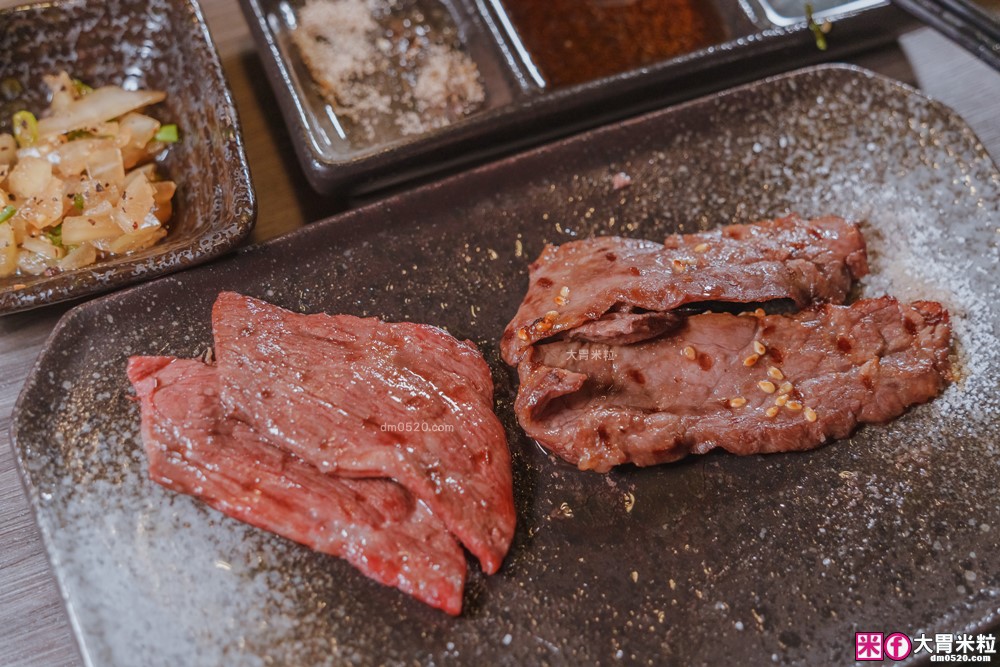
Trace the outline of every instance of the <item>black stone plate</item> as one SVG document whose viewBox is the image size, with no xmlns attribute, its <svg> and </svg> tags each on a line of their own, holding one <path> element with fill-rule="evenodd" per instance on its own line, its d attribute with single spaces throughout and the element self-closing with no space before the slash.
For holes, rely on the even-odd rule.
<svg viewBox="0 0 1000 667">
<path fill-rule="evenodd" d="M 818 18 L 833 21 L 826 51 L 820 51 L 800 11 L 790 11 L 795 2 L 782 0 L 776 9 L 772 0 L 703 0 L 719 14 L 728 36 L 725 43 L 623 73 L 564 88 L 551 88 L 531 74 L 532 66 L 503 8 L 502 0 L 429 0 L 444 5 L 453 17 L 463 43 L 480 69 L 487 99 L 483 109 L 445 128 L 389 143 L 356 146 L 341 137 L 335 110 L 321 98 L 290 36 L 297 9 L 305 0 L 239 0 L 289 131 L 298 159 L 311 185 L 321 193 L 335 195 L 363 195 L 437 175 L 548 140 L 783 71 L 884 44 L 915 23 L 906 14 L 879 0 L 822 0 Z"/>
<path fill-rule="evenodd" d="M 92 301 L 69 312 L 53 333 L 17 404 L 12 436 L 26 486 L 85 655 L 95 665 L 508 664 L 817 665 L 853 662 L 854 632 L 959 633 L 990 622 L 1000 600 L 1000 396 L 1000 175 L 971 131 L 952 112 L 899 84 L 850 67 L 823 67 L 755 84 L 593 132 L 460 175 L 314 225 L 208 266 Z M 622 468 L 608 475 L 584 473 L 549 457 L 523 435 L 511 411 L 516 376 L 500 362 L 496 343 L 526 289 L 526 268 L 544 246 L 599 232 L 651 238 L 790 212 L 815 215 L 831 212 L 865 220 L 874 274 L 860 285 L 862 294 L 943 300 L 953 314 L 961 379 L 940 397 L 888 425 L 863 428 L 854 438 L 807 453 L 739 458 L 718 453 L 649 469 Z M 137 354 L 199 355 L 211 345 L 210 307 L 221 289 L 237 290 L 298 311 L 342 313 L 433 323 L 478 343 L 494 370 L 498 414 L 506 426 L 513 455 L 519 525 L 502 572 L 486 578 L 472 565 L 462 617 L 452 618 L 366 579 L 346 564 L 224 517 L 148 481 L 138 433 L 140 417 L 124 373 L 127 357 Z M 615 191 L 611 177 L 624 170 L 633 182 Z"/>
<path fill-rule="evenodd" d="M 43 76 L 63 70 L 94 86 L 110 84 L 164 90 L 168 97 L 152 111 L 161 121 L 178 123 L 182 140 L 171 147 L 162 160 L 163 171 L 178 184 L 168 236 L 150 249 L 53 276 L 14 276 L 0 279 L 0 315 L 94 294 L 198 264 L 228 251 L 249 234 L 256 219 L 256 204 L 241 137 L 237 112 L 201 10 L 193 0 L 58 0 L 0 11 L 0 81 L 5 82 L 0 97 L 0 131 L 9 131 L 11 114 L 25 108 L 38 112 L 47 105 Z"/>
</svg>

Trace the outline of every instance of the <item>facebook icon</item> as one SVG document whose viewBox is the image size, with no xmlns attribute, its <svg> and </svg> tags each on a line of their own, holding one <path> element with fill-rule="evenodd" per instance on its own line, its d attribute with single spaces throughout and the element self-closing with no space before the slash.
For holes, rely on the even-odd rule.
<svg viewBox="0 0 1000 667">
<path fill-rule="evenodd" d="M 884 652 L 885 656 L 895 661 L 899 661 L 904 659 L 910 655 L 912 648 L 912 642 L 906 634 L 897 632 L 889 635 L 884 641 Z"/>
</svg>

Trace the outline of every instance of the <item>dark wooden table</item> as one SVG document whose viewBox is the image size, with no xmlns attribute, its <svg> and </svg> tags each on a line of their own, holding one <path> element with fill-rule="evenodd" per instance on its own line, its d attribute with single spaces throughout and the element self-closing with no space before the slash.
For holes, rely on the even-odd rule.
<svg viewBox="0 0 1000 667">
<path fill-rule="evenodd" d="M 0 666 L 43 665 L 49 667 L 80 664 L 67 617 L 15 467 L 8 434 L 11 410 L 23 383 L 46 337 L 67 307 L 58 306 L 0 319 Z M 316 195 L 309 188 L 296 162 L 275 101 L 265 82 L 262 68 L 235 0 L 202 0 L 238 105 L 259 202 L 259 218 L 251 242 L 260 242 L 336 212 L 337 204 Z M 857 56 L 851 62 L 911 84 L 954 108 L 977 132 L 996 162 L 1000 157 L 1000 75 L 928 29 L 904 34 L 899 43 Z M 0 7 L 18 4 L 11 0 L 0 0 Z"/>
</svg>

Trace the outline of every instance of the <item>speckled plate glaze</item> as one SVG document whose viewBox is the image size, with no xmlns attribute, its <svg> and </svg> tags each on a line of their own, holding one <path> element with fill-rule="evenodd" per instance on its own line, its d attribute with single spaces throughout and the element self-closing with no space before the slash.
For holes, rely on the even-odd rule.
<svg viewBox="0 0 1000 667">
<path fill-rule="evenodd" d="M 952 112 L 901 85 L 850 67 L 824 67 L 773 79 L 573 138 L 342 215 L 200 269 L 124 291 L 76 308 L 57 327 L 18 401 L 12 434 L 26 484 L 85 655 L 92 665 L 586 664 L 726 665 L 811 665 L 851 663 L 855 631 L 964 632 L 992 623 L 1000 598 L 1000 397 L 1000 175 L 971 131 Z M 862 429 L 855 437 L 808 453 L 739 458 L 718 453 L 649 469 L 623 468 L 607 475 L 584 473 L 549 457 L 522 434 L 511 411 L 516 376 L 500 362 L 496 342 L 527 288 L 526 268 L 544 245 L 603 232 L 648 238 L 789 212 L 815 215 L 832 212 L 865 220 L 874 270 L 859 292 L 942 300 L 953 314 L 961 379 L 941 397 L 888 425 Z M 434 323 L 481 346 L 495 374 L 497 406 L 513 451 L 519 526 L 503 570 L 487 578 L 472 566 L 463 615 L 453 619 L 363 577 L 346 564 L 236 522 L 149 482 L 139 440 L 139 415 L 123 370 L 130 354 L 198 355 L 210 347 L 210 305 L 222 289 L 237 290 L 300 311 L 342 313 Z M 611 177 L 624 170 L 633 181 L 616 191 Z"/>
<path fill-rule="evenodd" d="M 130 88 L 151 88 L 167 91 L 167 99 L 153 110 L 158 119 L 179 124 L 182 140 L 171 147 L 162 161 L 164 172 L 179 184 L 167 238 L 148 250 L 53 276 L 16 276 L 0 279 L 0 315 L 93 294 L 195 265 L 230 250 L 252 230 L 256 215 L 256 204 L 241 138 L 237 112 L 200 8 L 194 0 L 110 0 L 92 3 L 81 0 L 58 0 L 0 11 L 0 80 L 6 81 L 0 96 L 0 131 L 8 130 L 12 113 L 25 108 L 38 111 L 47 105 L 42 76 L 64 69 L 93 86 L 115 84 Z"/>
</svg>

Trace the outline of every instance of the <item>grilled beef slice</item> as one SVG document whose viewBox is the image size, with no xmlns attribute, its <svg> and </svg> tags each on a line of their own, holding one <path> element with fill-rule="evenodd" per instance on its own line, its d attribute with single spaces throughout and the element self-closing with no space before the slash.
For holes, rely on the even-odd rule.
<svg viewBox="0 0 1000 667">
<path fill-rule="evenodd" d="M 217 369 L 199 361 L 157 357 L 132 357 L 127 372 L 142 403 L 141 427 L 151 478 L 167 488 L 193 496 L 232 517 L 300 543 L 320 552 L 342 557 L 367 576 L 383 584 L 393 586 L 434 607 L 455 615 L 461 611 L 466 564 L 463 552 L 439 519 L 400 485 L 387 479 L 345 479 L 322 473 L 293 455 L 269 444 L 243 422 L 222 415 Z"/>
<path fill-rule="evenodd" d="M 927 401 L 941 392 L 949 378 L 950 329 L 947 312 L 936 302 L 918 302 L 908 306 L 886 296 L 845 306 L 825 305 L 789 316 L 708 313 L 685 318 L 674 333 L 643 342 L 621 345 L 569 340 L 548 342 L 528 348 L 518 370 L 521 384 L 515 406 L 521 424 L 530 437 L 581 469 L 605 471 L 619 464 L 653 465 L 720 448 L 739 455 L 811 449 L 830 439 L 847 437 L 860 423 L 882 423 L 900 415 L 909 406 Z"/>
<path fill-rule="evenodd" d="M 213 309 L 213 325 L 221 384 L 221 399 L 227 414 L 245 422 L 270 442 L 325 472 L 350 477 L 381 477 L 393 479 L 426 504 L 456 538 L 476 556 L 487 573 L 497 572 L 513 538 L 515 519 L 510 461 L 505 432 L 493 411 L 493 384 L 488 366 L 473 343 L 461 342 L 436 327 L 411 323 L 386 323 L 377 319 L 338 315 L 303 315 L 233 293 L 221 293 Z"/>
<path fill-rule="evenodd" d="M 678 323 L 669 313 L 684 305 L 705 302 L 755 303 L 789 299 L 800 308 L 815 302 L 843 303 L 854 279 L 867 274 L 866 245 L 856 225 L 834 216 L 810 220 L 791 216 L 747 225 L 729 225 L 708 232 L 669 236 L 664 243 L 615 237 L 600 237 L 547 247 L 529 269 L 529 287 L 520 308 L 502 336 L 501 350 L 507 363 L 515 366 L 536 342 L 578 329 L 576 335 L 595 340 L 612 338 L 621 328 L 632 329 L 631 341 L 655 337 Z"/>
</svg>

